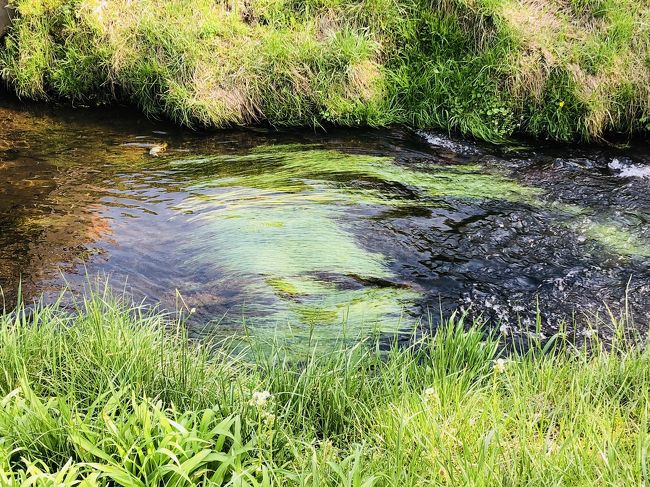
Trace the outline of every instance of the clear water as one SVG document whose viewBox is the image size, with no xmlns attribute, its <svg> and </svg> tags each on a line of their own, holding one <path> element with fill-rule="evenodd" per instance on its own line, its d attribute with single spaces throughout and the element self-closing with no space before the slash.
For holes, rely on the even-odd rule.
<svg viewBox="0 0 650 487">
<path fill-rule="evenodd" d="M 492 325 L 529 323 L 539 302 L 545 330 L 553 331 L 561 319 L 605 313 L 606 306 L 619 313 L 626 302 L 637 323 L 644 327 L 650 318 L 650 150 L 642 143 L 620 148 L 584 147 L 489 147 L 440 134 L 390 130 L 271 131 L 259 130 L 196 133 L 145 120 L 123 110 L 65 110 L 21 105 L 4 100 L 0 106 L 0 282 L 8 308 L 15 302 L 19 285 L 28 301 L 42 294 L 52 300 L 65 282 L 74 292 L 83 289 L 90 276 L 105 276 L 114 286 L 166 309 L 197 308 L 192 318 L 197 330 L 239 332 L 244 321 L 252 331 L 279 330 L 335 336 L 367 330 L 410 331 L 421 317 L 462 308 L 484 315 Z M 156 144 L 167 144 L 167 150 L 154 158 L 149 152 Z"/>
</svg>

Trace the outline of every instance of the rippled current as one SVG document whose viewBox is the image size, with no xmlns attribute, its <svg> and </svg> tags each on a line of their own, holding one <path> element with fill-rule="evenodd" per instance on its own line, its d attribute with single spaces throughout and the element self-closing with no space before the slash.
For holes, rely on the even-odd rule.
<svg viewBox="0 0 650 487">
<path fill-rule="evenodd" d="M 564 318 L 584 322 L 584 317 L 627 309 L 641 328 L 650 320 L 650 150 L 642 141 L 623 147 L 510 146 L 492 147 L 439 134 L 402 130 L 236 131 L 197 133 L 145 120 L 123 110 L 68 110 L 19 105 L 11 101 L 0 101 L 0 283 L 8 309 L 16 302 L 19 285 L 28 301 L 43 294 L 52 300 L 64 284 L 78 292 L 96 275 L 105 276 L 113 286 L 167 309 L 196 308 L 195 326 L 237 332 L 244 322 L 253 330 L 283 329 L 336 336 L 347 330 L 409 331 L 425 316 L 425 321 L 461 308 L 488 318 L 490 326 L 521 326 L 532 321 L 539 306 L 544 330 L 553 331 Z M 168 144 L 158 158 L 149 154 L 152 147 Z"/>
</svg>

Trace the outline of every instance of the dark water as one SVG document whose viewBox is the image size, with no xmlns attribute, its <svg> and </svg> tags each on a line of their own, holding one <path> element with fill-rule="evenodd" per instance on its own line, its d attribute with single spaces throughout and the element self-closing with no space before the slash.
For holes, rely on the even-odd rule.
<svg viewBox="0 0 650 487">
<path fill-rule="evenodd" d="M 580 323 L 593 314 L 620 313 L 625 304 L 641 328 L 650 320 L 650 151 L 642 142 L 625 148 L 491 147 L 431 134 L 417 134 L 405 130 L 308 132 L 234 131 L 199 134 L 148 121 L 120 110 L 80 111 L 26 107 L 2 100 L 0 112 L 0 280 L 8 308 L 15 302 L 20 281 L 25 298 L 54 297 L 65 281 L 73 291 L 83 289 L 89 276 L 106 275 L 112 284 L 168 309 L 195 308 L 194 322 L 229 331 L 241 329 L 243 318 L 252 330 L 284 329 L 336 336 L 344 330 L 377 329 L 389 331 L 413 329 L 420 317 L 465 307 L 490 319 L 492 326 L 530 323 L 539 304 L 545 330 L 552 331 L 562 319 L 574 317 Z M 155 144 L 167 144 L 167 150 L 155 158 L 148 153 Z"/>
</svg>

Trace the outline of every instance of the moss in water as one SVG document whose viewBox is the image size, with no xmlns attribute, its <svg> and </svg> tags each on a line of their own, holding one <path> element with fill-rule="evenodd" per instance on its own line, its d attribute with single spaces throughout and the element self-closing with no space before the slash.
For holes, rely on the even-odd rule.
<svg viewBox="0 0 650 487">
<path fill-rule="evenodd" d="M 205 238 L 205 244 L 219 251 L 219 255 L 210 256 L 221 261 L 221 268 L 235 274 L 242 273 L 259 275 L 273 278 L 299 275 L 306 272 L 325 271 L 344 274 L 355 274 L 374 277 L 386 277 L 386 259 L 380 254 L 366 251 L 358 245 L 354 236 L 343 224 L 346 217 L 344 207 L 324 204 L 297 197 L 276 199 L 273 194 L 249 188 L 248 192 L 240 192 L 241 199 L 229 207 L 227 200 L 221 199 L 218 192 L 213 194 L 214 198 L 208 201 L 200 201 L 192 198 L 183 204 L 184 209 L 191 208 L 193 213 L 189 220 L 198 228 L 189 238 L 193 240 Z M 283 222 L 281 227 L 277 226 L 278 220 Z"/>
<path fill-rule="evenodd" d="M 363 221 L 389 207 L 442 204 L 439 199 L 499 200 L 550 209 L 550 217 L 571 228 L 584 227 L 583 233 L 614 253 L 622 255 L 650 255 L 644 242 L 602 218 L 597 222 L 588 217 L 588 211 L 575 205 L 547 204 L 540 197 L 540 190 L 522 185 L 495 169 L 473 165 L 447 166 L 398 164 L 390 158 L 325 150 L 316 146 L 261 146 L 242 156 L 220 156 L 203 159 L 201 164 L 193 164 L 191 160 L 174 162 L 174 167 L 181 173 L 189 171 L 196 182 L 189 189 L 192 196 L 182 204 L 214 243 L 219 252 L 214 264 L 234 275 L 243 275 L 254 281 L 260 276 L 255 292 L 267 294 L 277 305 L 272 316 L 276 321 L 327 322 L 347 322 L 355 327 L 365 320 L 379 326 L 400 316 L 402 309 L 419 298 L 417 290 L 392 288 L 383 289 L 367 286 L 361 291 L 338 286 L 335 276 L 360 276 L 362 280 L 395 279 L 388 259 L 382 254 L 368 251 L 361 243 Z M 329 273 L 334 282 L 326 282 L 314 277 L 320 273 Z"/>
<path fill-rule="evenodd" d="M 301 295 L 302 293 L 295 284 L 285 279 L 277 277 L 270 277 L 266 279 L 266 283 L 282 296 L 295 297 Z"/>
<path fill-rule="evenodd" d="M 280 145 L 258 147 L 245 156 L 214 156 L 203 170 L 210 173 L 218 172 L 223 176 L 206 178 L 196 174 L 200 182 L 193 187 L 240 187 L 255 188 L 292 194 L 307 192 L 313 201 L 322 198 L 323 202 L 348 199 L 361 203 L 371 204 L 410 205 L 412 200 L 400 198 L 398 193 L 391 195 L 389 191 L 364 188 L 357 191 L 353 183 L 359 180 L 397 185 L 418 191 L 424 196 L 497 199 L 512 201 L 533 201 L 539 190 L 522 185 L 493 169 L 491 173 L 486 173 L 487 169 L 476 165 L 462 165 L 448 166 L 432 165 L 412 167 L 396 164 L 392 158 L 360 154 L 349 154 L 331 150 L 320 149 L 315 146 Z M 196 165 L 194 159 L 174 162 L 176 168 L 187 164 L 193 172 Z M 237 189 L 233 189 L 232 198 L 238 198 Z"/>
<path fill-rule="evenodd" d="M 395 287 L 391 288 L 383 288 L 369 287 L 355 290 L 341 289 L 335 285 L 331 285 L 329 293 L 306 296 L 288 304 L 288 311 L 291 317 L 292 323 L 301 323 L 304 328 L 294 327 L 294 334 L 313 332 L 303 325 L 339 325 L 335 330 L 324 329 L 317 333 L 322 338 L 336 338 L 344 327 L 356 333 L 361 330 L 368 332 L 377 331 L 389 333 L 399 331 L 413 322 L 405 314 L 405 310 L 419 297 L 418 293 L 412 289 Z"/>
<path fill-rule="evenodd" d="M 315 324 L 316 325 L 323 325 L 341 323 L 340 316 L 335 310 L 330 310 L 317 306 L 301 305 L 291 305 L 291 309 L 299 318 L 299 323 L 303 323 L 309 325 Z"/>
<path fill-rule="evenodd" d="M 577 205 L 561 204 L 556 203 L 551 205 L 552 209 L 565 217 L 569 215 L 570 219 L 567 224 L 573 231 L 595 242 L 609 252 L 623 256 L 650 257 L 650 243 L 647 239 L 637 235 L 635 231 L 622 225 L 619 218 L 605 214 L 594 215 L 591 211 Z"/>
<path fill-rule="evenodd" d="M 512 201 L 528 201 L 534 198 L 535 190 L 522 186 L 500 174 L 486 174 L 484 169 L 474 165 L 446 167 L 440 166 L 412 167 L 396 164 L 392 158 L 325 150 L 314 146 L 262 146 L 243 156 L 219 156 L 201 159 L 200 165 L 190 159 L 173 162 L 174 171 L 194 182 L 187 190 L 191 195 L 178 207 L 189 214 L 193 227 L 185 244 L 205 247 L 199 252 L 188 250 L 188 266 L 211 266 L 229 276 L 240 276 L 251 294 L 265 297 L 266 320 L 277 322 L 335 323 L 395 330 L 405 309 L 418 299 L 419 291 L 398 286 L 376 287 L 366 283 L 375 279 L 386 281 L 397 280 L 385 255 L 367 250 L 362 244 L 364 222 L 387 207 L 437 204 L 432 198 L 498 199 Z M 404 195 L 404 189 L 420 194 L 420 199 Z M 348 276 L 356 276 L 360 279 L 351 288 Z M 328 279 L 317 277 L 327 273 Z"/>
<path fill-rule="evenodd" d="M 650 257 L 650 244 L 627 230 L 612 222 L 602 223 L 589 222 L 586 226 L 585 232 L 588 237 L 596 241 L 610 251 L 623 256 Z"/>
</svg>

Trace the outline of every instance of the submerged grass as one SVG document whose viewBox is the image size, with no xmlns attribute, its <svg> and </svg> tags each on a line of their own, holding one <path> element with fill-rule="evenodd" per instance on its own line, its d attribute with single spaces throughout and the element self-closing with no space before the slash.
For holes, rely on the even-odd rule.
<svg viewBox="0 0 650 487">
<path fill-rule="evenodd" d="M 200 0 L 196 1 L 12 0 L 17 15 L 0 55 L 0 69 L 4 80 L 22 97 L 39 99 L 60 98 L 81 102 L 133 101 L 148 115 L 163 115 L 185 125 L 222 126 L 266 121 L 274 125 L 383 125 L 394 123 L 458 130 L 488 140 L 501 140 L 517 132 L 560 140 L 595 139 L 612 132 L 631 133 L 647 131 L 650 124 L 650 8 L 645 0 L 351 0 Z"/>
<path fill-rule="evenodd" d="M 106 293 L 89 295 L 72 314 L 54 306 L 39 306 L 29 313 L 23 309 L 0 316 L 0 481 L 4 485 L 176 485 L 595 485 L 642 485 L 648 481 L 648 401 L 650 393 L 650 353 L 643 344 L 625 345 L 622 335 L 615 335 L 611 347 L 602 347 L 594 334 L 587 349 L 574 347 L 560 334 L 544 346 L 533 342 L 527 352 L 502 357 L 497 340 L 479 330 L 480 323 L 464 323 L 462 317 L 450 317 L 435 335 L 420 340 L 415 346 L 382 351 L 373 341 L 324 349 L 315 344 L 298 358 L 278 342 L 263 348 L 253 344 L 245 353 L 233 354 L 227 343 L 190 342 L 180 321 L 118 301 Z"/>
</svg>

